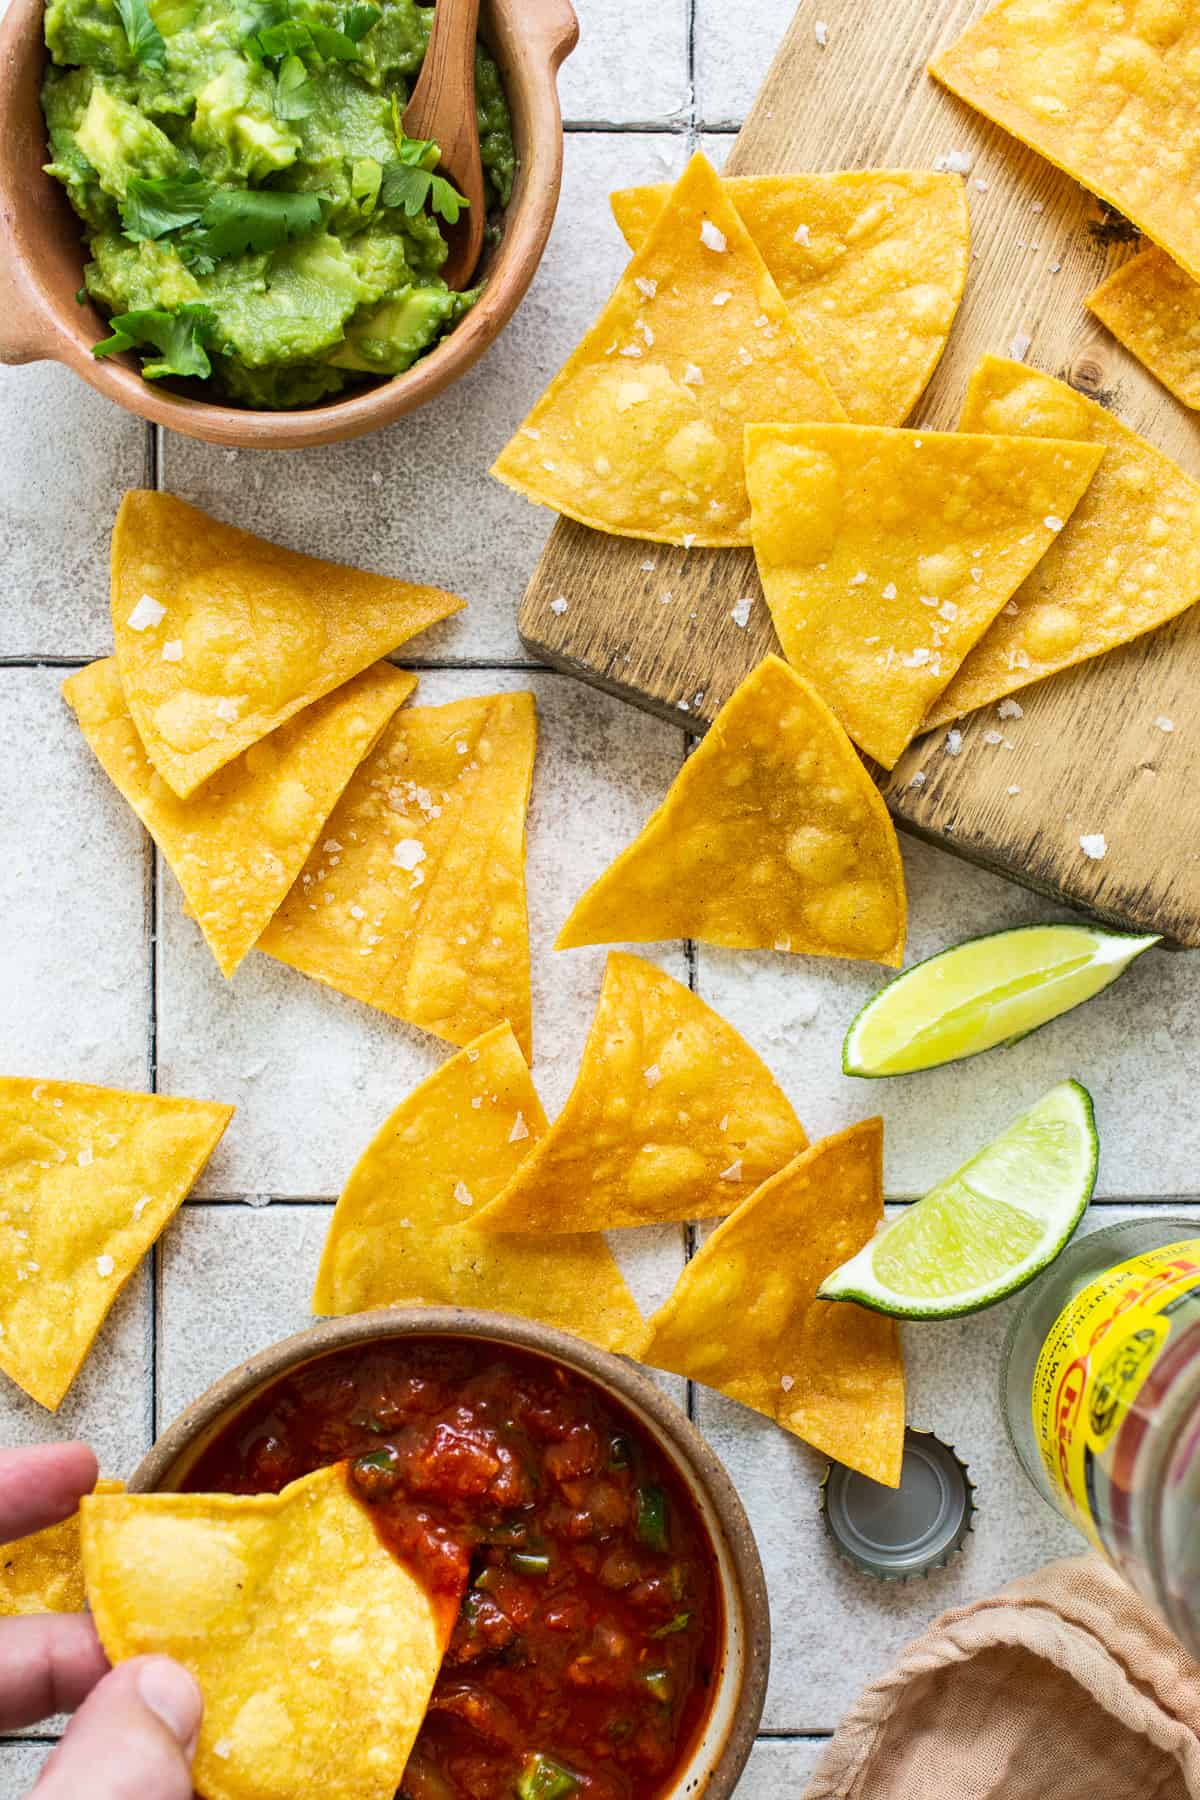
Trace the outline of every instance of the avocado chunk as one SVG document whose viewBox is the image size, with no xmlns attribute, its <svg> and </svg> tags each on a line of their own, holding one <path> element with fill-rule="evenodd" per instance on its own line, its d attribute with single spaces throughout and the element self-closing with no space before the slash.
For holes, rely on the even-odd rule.
<svg viewBox="0 0 1200 1800">
<path fill-rule="evenodd" d="M 231 53 L 198 93 L 192 130 L 204 173 L 212 180 L 259 180 L 294 163 L 300 146 L 300 135 L 288 124 L 276 118 L 274 111 L 274 79 L 268 72 Z"/>
<path fill-rule="evenodd" d="M 353 321 L 346 328 L 345 340 L 328 359 L 333 366 L 378 375 L 393 375 L 405 371 L 441 335 L 447 324 L 462 311 L 461 296 L 442 287 L 407 287 Z"/>
<path fill-rule="evenodd" d="M 102 190 L 118 199 L 125 197 L 131 175 L 156 177 L 177 172 L 183 165 L 183 157 L 165 133 L 135 107 L 108 91 L 102 83 L 96 83 L 75 134 L 77 146 L 97 173 Z"/>
</svg>

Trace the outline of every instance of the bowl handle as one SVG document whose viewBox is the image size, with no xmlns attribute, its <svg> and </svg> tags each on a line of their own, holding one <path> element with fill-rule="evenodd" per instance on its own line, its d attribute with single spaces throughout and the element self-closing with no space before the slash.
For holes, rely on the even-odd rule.
<svg viewBox="0 0 1200 1800">
<path fill-rule="evenodd" d="M 522 17 L 522 31 L 539 41 L 543 52 L 553 70 L 557 70 L 565 59 L 577 45 L 579 37 L 579 23 L 570 0 L 526 0 L 527 9 Z"/>
</svg>

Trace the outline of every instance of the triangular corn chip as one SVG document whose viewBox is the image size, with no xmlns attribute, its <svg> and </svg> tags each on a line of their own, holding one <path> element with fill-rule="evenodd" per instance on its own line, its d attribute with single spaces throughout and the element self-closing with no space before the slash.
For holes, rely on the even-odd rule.
<svg viewBox="0 0 1200 1800">
<path fill-rule="evenodd" d="M 560 1115 L 492 1204 L 477 1214 L 478 1232 L 558 1233 L 724 1216 L 759 1183 L 803 1148 L 807 1140 L 794 1111 L 764 1064 L 739 1033 L 687 988 L 638 956 L 615 952 L 609 956 L 602 991 L 576 1080 Z"/>
<path fill-rule="evenodd" d="M 292 552 L 224 524 L 164 492 L 132 491 L 122 501 L 113 534 L 111 557 L 112 616 L 116 654 L 128 708 L 149 757 L 172 790 L 185 798 L 211 775 L 298 712 L 434 623 L 460 610 L 465 602 L 438 588 L 420 587 Z"/>
<path fill-rule="evenodd" d="M 711 1386 L 767 1416 L 833 1459 L 889 1487 L 899 1486 L 903 1449 L 905 1394 L 902 1356 L 895 1321 L 851 1303 L 831 1303 L 816 1297 L 820 1281 L 861 1249 L 882 1221 L 882 1122 L 875 1117 L 819 1142 L 770 1179 L 715 1231 L 685 1268 L 670 1298 L 649 1323 L 640 1359 Z"/>
<path fill-rule="evenodd" d="M 1182 404 L 1200 411 L 1200 284 L 1155 246 L 1151 246 L 1116 270 L 1085 302 L 1089 308 L 1117 338 Z"/>
<path fill-rule="evenodd" d="M 1184 611 L 1200 598 L 1200 488 L 1177 465 L 1104 409 L 1056 379 L 1013 361 L 985 356 L 968 386 L 960 428 L 1090 441 L 1105 447 L 1104 459 L 1085 496 L 1053 546 L 979 642 L 931 710 L 926 727 L 945 723 L 1040 679 L 1134 639 Z"/>
<path fill-rule="evenodd" d="M 142 1654 L 169 1654 L 195 1676 L 206 1702 L 194 1767 L 195 1784 L 206 1800 L 293 1800 L 318 1793 L 325 1800 L 392 1800 L 427 1707 L 457 1608 L 457 1598 L 448 1605 L 386 1547 L 368 1508 L 353 1492 L 347 1463 L 320 1468 L 273 1495 L 162 1493 L 86 1498 L 81 1505 L 83 1558 L 88 1597 L 103 1648 L 114 1663 Z"/>
<path fill-rule="evenodd" d="M 373 666 L 294 717 L 219 771 L 188 799 L 177 798 L 150 763 L 125 704 L 115 658 L 107 658 L 66 679 L 62 688 L 94 753 L 154 839 L 179 882 L 189 910 L 205 936 L 224 976 L 230 976 L 260 935 L 295 880 L 348 780 L 393 714 L 416 686 L 416 677 L 385 662 Z"/>
<path fill-rule="evenodd" d="M 469 1222 L 497 1196 L 546 1133 L 546 1118 L 511 1027 L 502 1024 L 450 1059 L 400 1104 L 361 1155 L 335 1207 L 313 1297 L 313 1312 L 343 1314 L 390 1304 L 437 1304 L 484 1307 L 540 1320 L 618 1352 L 633 1348 L 644 1326 L 638 1308 L 601 1235 L 573 1234 L 541 1242 L 486 1237 Z"/>
<path fill-rule="evenodd" d="M 80 1523 L 78 1511 L 61 1522 L 0 1547 L 0 1617 L 57 1613 L 83 1612 L 86 1599 L 80 1547 Z M 123 1482 L 101 1479 L 93 1490 L 98 1495 L 124 1492 Z"/>
<path fill-rule="evenodd" d="M 304 871 L 264 933 L 258 948 L 342 992 L 461 1046 L 504 1019 L 510 1022 L 527 1058 L 530 1054 L 531 1006 L 524 864 L 525 823 L 536 741 L 536 712 L 532 694 L 517 691 L 400 712 L 350 781 Z"/>
<path fill-rule="evenodd" d="M 1200 47 L 1200 18 L 1185 0 L 1001 0 L 931 61 L 928 72 L 960 98 L 1039 153 L 1158 242 L 1195 277 L 1200 278 L 1200 222 L 1196 219 L 1195 80 Z"/>
<path fill-rule="evenodd" d="M 903 953 L 906 913 L 903 870 L 896 836 L 884 803 L 838 721 L 814 689 L 779 658 L 769 657 L 747 676 L 719 713 L 641 833 L 578 901 L 559 934 L 556 949 L 589 944 L 691 938 L 720 945 L 872 960 L 898 967 Z"/>
<path fill-rule="evenodd" d="M 57 1410 L 118 1294 L 182 1202 L 220 1138 L 235 1109 L 218 1103 L 21 1077 L 0 1077 L 0 1368 L 45 1408 Z"/>
<path fill-rule="evenodd" d="M 844 419 L 845 413 L 801 336 L 761 257 L 705 157 L 695 155 L 641 248 L 632 259 L 603 312 L 498 458 L 491 473 L 528 498 L 605 532 L 686 545 L 724 546 L 748 543 L 748 512 L 742 462 L 741 428 L 751 420 Z"/>
<path fill-rule="evenodd" d="M 886 767 L 892 767 L 965 657 L 1056 537 L 1089 483 L 1104 453 L 1100 445 L 945 432 L 891 430 L 879 426 L 752 426 L 746 432 L 746 463 L 758 568 L 778 636 L 788 658 L 819 690 L 859 746 Z"/>
<path fill-rule="evenodd" d="M 924 390 L 941 355 L 963 293 L 969 261 L 969 215 L 963 182 L 958 175 L 919 170 L 859 170 L 842 172 L 720 178 L 723 191 L 735 207 L 786 302 L 802 338 L 815 355 L 851 421 L 900 426 Z M 671 192 L 669 183 L 622 189 L 610 196 L 615 218 L 633 252 L 640 249 Z"/>
</svg>

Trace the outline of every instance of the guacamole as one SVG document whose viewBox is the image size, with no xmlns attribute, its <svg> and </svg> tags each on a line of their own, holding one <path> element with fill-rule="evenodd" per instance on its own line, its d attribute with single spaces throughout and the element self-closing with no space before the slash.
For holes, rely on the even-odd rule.
<svg viewBox="0 0 1200 1800">
<path fill-rule="evenodd" d="M 279 408 L 313 404 L 366 377 L 398 375 L 434 344 L 479 295 L 449 291 L 439 273 L 447 252 L 441 225 L 456 219 L 461 199 L 437 172 L 438 146 L 406 138 L 399 122 L 427 44 L 434 8 L 402 0 L 48 0 L 44 29 L 52 61 L 42 92 L 55 175 L 85 225 L 90 257 L 84 276 L 87 293 L 112 316 L 113 331 L 95 354 L 136 348 L 148 379 L 198 377 L 208 390 L 249 406 Z M 481 46 L 476 53 L 476 98 L 486 189 L 493 208 L 507 204 L 516 170 L 511 121 L 496 65 Z"/>
</svg>

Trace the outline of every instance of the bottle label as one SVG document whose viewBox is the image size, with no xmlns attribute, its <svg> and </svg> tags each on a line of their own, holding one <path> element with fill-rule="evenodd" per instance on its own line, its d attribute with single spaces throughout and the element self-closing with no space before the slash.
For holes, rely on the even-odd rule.
<svg viewBox="0 0 1200 1800">
<path fill-rule="evenodd" d="M 1035 1369 L 1032 1388 L 1032 1417 L 1034 1434 L 1051 1487 L 1059 1494 L 1068 1515 L 1098 1549 L 1112 1554 L 1118 1547 L 1109 1541 L 1114 1481 L 1109 1451 L 1165 1344 L 1186 1313 L 1189 1324 L 1200 1314 L 1200 1237 L 1152 1250 L 1110 1268 L 1069 1301 L 1046 1336 Z"/>
</svg>

